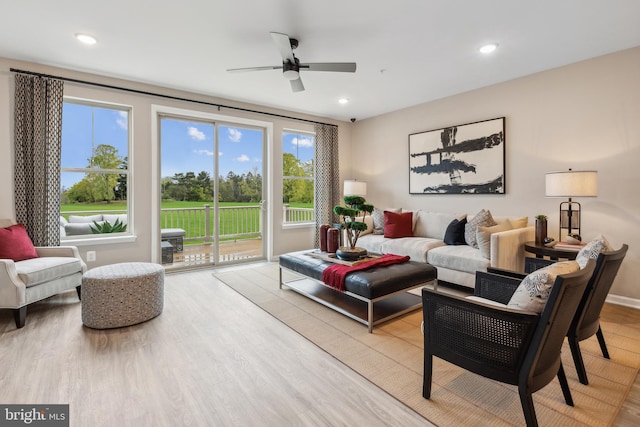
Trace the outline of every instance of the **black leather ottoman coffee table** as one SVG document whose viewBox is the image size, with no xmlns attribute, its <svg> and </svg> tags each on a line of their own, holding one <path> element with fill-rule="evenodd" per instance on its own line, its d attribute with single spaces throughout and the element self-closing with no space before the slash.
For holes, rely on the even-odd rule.
<svg viewBox="0 0 640 427">
<path fill-rule="evenodd" d="M 420 308 L 422 304 L 421 296 L 406 292 L 412 289 L 437 284 L 437 268 L 425 263 L 409 261 L 404 263 L 353 272 L 346 276 L 344 293 L 322 283 L 322 273 L 331 263 L 309 255 L 312 250 L 282 254 L 279 258 L 279 279 L 280 287 L 285 286 L 315 301 L 368 326 L 368 331 L 372 332 L 374 326 Z M 297 273 L 296 278 L 284 282 L 283 277 L 283 269 Z"/>
</svg>

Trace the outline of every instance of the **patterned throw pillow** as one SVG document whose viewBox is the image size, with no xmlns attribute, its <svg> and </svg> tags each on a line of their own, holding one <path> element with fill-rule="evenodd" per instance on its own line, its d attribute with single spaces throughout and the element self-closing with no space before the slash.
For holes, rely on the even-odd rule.
<svg viewBox="0 0 640 427">
<path fill-rule="evenodd" d="M 556 263 L 535 271 L 526 276 L 516 290 L 507 304 L 508 308 L 541 313 L 544 308 L 552 287 L 558 275 L 565 275 L 579 270 L 581 266 L 575 261 L 566 261 Z"/>
<path fill-rule="evenodd" d="M 497 225 L 492 216 L 489 210 L 483 209 L 475 215 L 472 219 L 468 220 L 465 226 L 465 240 L 468 245 L 478 249 L 477 239 L 476 235 L 478 227 L 488 227 Z"/>
<path fill-rule="evenodd" d="M 375 207 L 371 215 L 373 221 L 373 234 L 376 234 L 380 235 L 384 234 L 384 212 L 385 210 L 390 212 L 401 213 L 401 208 L 395 209 L 391 208 L 383 210 Z"/>
<path fill-rule="evenodd" d="M 579 264 L 581 269 L 585 267 L 589 259 L 597 259 L 601 251 L 602 252 L 606 252 L 612 250 L 610 245 L 604 236 L 600 235 L 592 240 L 585 246 L 580 250 L 576 258 L 576 262 Z"/>
</svg>

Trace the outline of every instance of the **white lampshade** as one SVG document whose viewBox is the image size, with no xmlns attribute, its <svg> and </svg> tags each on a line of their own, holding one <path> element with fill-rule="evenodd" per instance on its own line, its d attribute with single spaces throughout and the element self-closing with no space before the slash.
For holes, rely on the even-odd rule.
<svg viewBox="0 0 640 427">
<path fill-rule="evenodd" d="M 344 180 L 344 188 L 343 190 L 344 196 L 354 195 L 361 196 L 366 196 L 367 192 L 367 186 L 366 182 L 354 180 Z"/>
<path fill-rule="evenodd" d="M 561 197 L 565 198 L 578 197 L 593 197 L 597 196 L 597 171 L 570 171 L 550 172 L 545 175 L 545 197 Z"/>
</svg>

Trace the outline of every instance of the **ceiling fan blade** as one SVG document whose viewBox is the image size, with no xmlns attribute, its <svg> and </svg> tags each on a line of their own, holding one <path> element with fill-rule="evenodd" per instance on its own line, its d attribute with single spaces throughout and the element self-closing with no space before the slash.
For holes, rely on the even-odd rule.
<svg viewBox="0 0 640 427">
<path fill-rule="evenodd" d="M 304 86 L 300 78 L 298 78 L 298 79 L 290 81 L 292 91 L 295 92 L 300 92 L 305 90 Z"/>
<path fill-rule="evenodd" d="M 306 63 L 304 64 L 302 63 L 298 65 L 301 68 L 307 69 L 311 71 L 320 71 L 343 72 L 356 72 L 356 63 Z"/>
<path fill-rule="evenodd" d="M 232 69 L 228 69 L 225 71 L 232 72 L 241 72 L 254 71 L 269 70 L 280 69 L 284 68 L 280 65 L 281 66 L 270 66 L 256 67 L 238 68 Z"/>
<path fill-rule="evenodd" d="M 284 63 L 288 60 L 295 64 L 293 52 L 289 36 L 283 33 L 271 32 L 272 38 L 282 57 Z"/>
</svg>

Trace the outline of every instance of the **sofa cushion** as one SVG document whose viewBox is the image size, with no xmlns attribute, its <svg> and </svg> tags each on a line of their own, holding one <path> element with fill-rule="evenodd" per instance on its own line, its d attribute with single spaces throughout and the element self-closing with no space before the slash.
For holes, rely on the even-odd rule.
<svg viewBox="0 0 640 427">
<path fill-rule="evenodd" d="M 401 213 L 396 213 L 388 211 L 384 211 L 384 237 L 389 238 L 394 238 L 413 237 L 413 232 L 412 227 L 413 223 L 412 220 L 413 216 L 413 212 Z"/>
<path fill-rule="evenodd" d="M 510 223 L 513 229 L 524 228 L 528 225 L 529 220 L 527 216 L 523 216 L 525 217 L 517 217 L 507 218 Z"/>
<path fill-rule="evenodd" d="M 467 222 L 466 215 L 462 220 L 454 219 L 447 227 L 444 237 L 444 242 L 448 245 L 467 245 L 464 237 L 465 230 L 465 226 Z"/>
<path fill-rule="evenodd" d="M 427 257 L 428 251 L 441 246 L 444 246 L 444 241 L 437 239 L 418 237 L 404 237 L 406 238 L 386 239 L 384 240 L 381 246 L 381 253 L 389 254 L 404 255 L 409 256 L 412 261 L 427 262 Z"/>
<path fill-rule="evenodd" d="M 427 262 L 432 265 L 437 267 L 441 267 L 473 274 L 477 271 L 486 271 L 490 265 L 490 261 L 482 256 L 479 250 L 470 246 L 464 245 L 457 246 L 447 245 L 430 249 L 427 255 Z"/>
<path fill-rule="evenodd" d="M 357 242 L 357 246 L 367 250 L 368 252 L 376 254 L 382 254 L 382 243 L 386 240 L 383 235 L 370 233 L 363 236 L 361 235 Z"/>
<path fill-rule="evenodd" d="M 111 225 L 115 225 L 116 220 L 119 220 L 121 224 L 127 225 L 127 214 L 104 214 L 103 216 L 103 220 L 110 223 Z"/>
<path fill-rule="evenodd" d="M 492 258 L 491 257 L 491 234 L 498 232 L 505 231 L 513 229 L 510 221 L 506 221 L 499 224 L 493 226 L 487 227 L 480 226 L 477 230 L 476 237 L 478 248 L 482 256 L 488 259 Z"/>
<path fill-rule="evenodd" d="M 579 270 L 581 266 L 575 261 L 566 261 L 562 262 L 558 262 L 533 272 L 526 276 L 516 290 L 507 304 L 508 308 L 518 309 L 540 313 L 544 308 L 552 287 L 558 275 L 568 274 Z"/>
<path fill-rule="evenodd" d="M 487 227 L 497 225 L 492 216 L 490 211 L 483 209 L 470 219 L 469 217 L 465 226 L 465 240 L 470 247 L 478 248 L 477 239 L 476 235 L 478 227 L 483 226 Z"/>
<path fill-rule="evenodd" d="M 102 221 L 103 219 L 103 215 L 99 214 L 97 215 L 85 215 L 81 216 L 77 215 L 69 215 L 68 223 L 92 223 L 95 221 Z"/>
<path fill-rule="evenodd" d="M 421 210 L 417 212 L 417 222 L 414 231 L 414 236 L 433 238 L 443 240 L 448 226 L 455 219 L 461 220 L 462 218 L 466 218 L 466 214 L 456 214 L 450 213 L 430 212 Z"/>
<path fill-rule="evenodd" d="M 17 262 L 18 261 L 26 260 L 39 257 L 32 242 L 23 224 L 16 224 L 5 228 L 0 228 L 0 259 L 10 259 Z"/>
<path fill-rule="evenodd" d="M 93 234 L 91 227 L 93 226 L 95 229 L 95 225 L 92 221 L 91 223 L 69 223 L 64 226 L 66 235 L 68 236 Z M 101 220 L 102 221 L 96 221 L 96 224 L 101 225 L 105 222 Z"/>
<path fill-rule="evenodd" d="M 41 257 L 22 261 L 15 264 L 17 274 L 27 287 L 29 287 L 77 273 L 82 273 L 82 260 L 72 257 Z"/>
<path fill-rule="evenodd" d="M 401 212 L 401 208 L 390 208 L 384 209 L 374 208 L 374 209 L 371 215 L 374 225 L 373 234 L 380 234 L 380 235 L 384 234 L 384 211 L 396 212 L 397 213 Z"/>
</svg>

